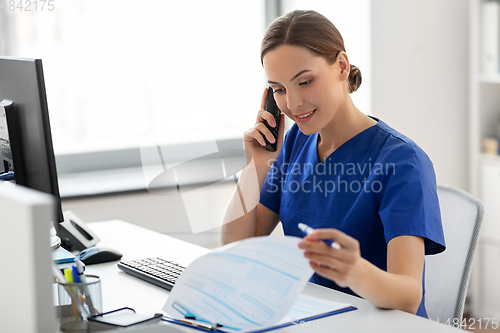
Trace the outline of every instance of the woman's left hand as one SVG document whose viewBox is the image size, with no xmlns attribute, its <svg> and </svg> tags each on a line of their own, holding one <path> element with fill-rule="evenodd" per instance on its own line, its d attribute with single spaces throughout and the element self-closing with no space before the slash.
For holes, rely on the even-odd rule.
<svg viewBox="0 0 500 333">
<path fill-rule="evenodd" d="M 335 229 L 317 229 L 305 237 L 303 242 L 299 243 L 299 248 L 305 250 L 305 257 L 309 259 L 311 266 L 317 274 L 328 279 L 332 280 L 341 287 L 349 287 L 355 283 L 358 278 L 362 277 L 362 264 L 364 260 L 361 256 L 360 251 L 359 242 L 355 239 L 340 231 Z M 332 240 L 338 243 L 341 248 L 337 249 L 330 246 L 321 240 Z"/>
</svg>

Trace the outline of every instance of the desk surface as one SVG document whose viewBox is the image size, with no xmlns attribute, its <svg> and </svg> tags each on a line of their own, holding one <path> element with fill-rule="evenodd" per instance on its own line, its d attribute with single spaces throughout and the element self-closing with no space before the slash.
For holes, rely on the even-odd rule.
<svg viewBox="0 0 500 333">
<path fill-rule="evenodd" d="M 281 332 L 349 332 L 451 332 L 457 332 L 452 327 L 400 311 L 378 309 L 365 300 L 314 284 L 309 283 L 304 290 L 305 294 L 338 302 L 350 303 L 358 308 L 357 310 L 277 330 Z M 123 253 L 123 260 L 131 260 L 157 256 L 167 258 L 185 265 L 189 264 L 198 257 L 211 251 L 210 250 L 184 241 L 118 220 L 90 223 L 89 227 L 102 239 L 99 245 L 115 249 Z M 129 275 L 119 270 L 115 262 L 89 266 L 85 269 L 87 274 L 95 274 L 101 277 L 104 311 L 111 310 L 126 306 L 134 308 L 138 313 L 151 314 L 160 312 L 169 295 L 169 291 Z M 197 332 L 188 328 L 182 328 L 181 331 L 190 332 Z"/>
</svg>

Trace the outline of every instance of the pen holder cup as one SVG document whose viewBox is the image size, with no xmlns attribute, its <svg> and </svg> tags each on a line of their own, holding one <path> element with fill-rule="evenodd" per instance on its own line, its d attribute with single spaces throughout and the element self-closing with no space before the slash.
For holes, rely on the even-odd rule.
<svg viewBox="0 0 500 333">
<path fill-rule="evenodd" d="M 88 317 L 102 312 L 102 303 L 101 282 L 99 277 L 94 275 L 86 275 L 86 282 L 74 283 L 63 283 L 57 282 L 58 304 L 58 314 L 60 325 L 61 332 L 88 332 L 89 328 Z"/>
</svg>

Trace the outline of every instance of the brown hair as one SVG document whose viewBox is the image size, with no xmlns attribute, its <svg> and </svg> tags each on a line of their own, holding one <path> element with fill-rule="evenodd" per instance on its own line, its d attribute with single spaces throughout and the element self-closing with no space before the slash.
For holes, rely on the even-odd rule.
<svg viewBox="0 0 500 333">
<path fill-rule="evenodd" d="M 340 50 L 345 52 L 343 38 L 332 22 L 322 15 L 312 10 L 295 10 L 285 15 L 280 17 L 273 21 L 266 31 L 261 46 L 261 64 L 266 53 L 281 45 L 289 45 L 302 46 L 307 48 L 316 54 L 323 57 L 330 64 L 334 63 Z M 355 66 L 351 64 L 348 82 L 349 93 L 356 91 L 360 86 L 362 79 L 360 70 Z"/>
</svg>

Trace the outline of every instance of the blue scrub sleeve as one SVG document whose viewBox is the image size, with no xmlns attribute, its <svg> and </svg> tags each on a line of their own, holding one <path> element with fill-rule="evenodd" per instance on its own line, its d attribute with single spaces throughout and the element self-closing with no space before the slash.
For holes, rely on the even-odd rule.
<svg viewBox="0 0 500 333">
<path fill-rule="evenodd" d="M 436 179 L 432 163 L 426 154 L 417 145 L 402 145 L 388 161 L 386 166 L 383 184 L 385 184 L 384 193 L 379 210 L 379 215 L 384 227 L 384 235 L 387 243 L 394 237 L 405 235 L 409 235 L 423 237 L 425 241 L 425 255 L 436 254 L 445 250 L 445 243 L 437 194 Z"/>
</svg>

